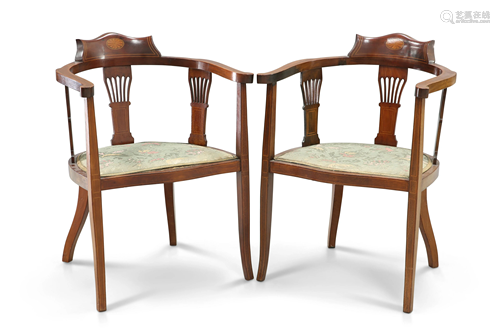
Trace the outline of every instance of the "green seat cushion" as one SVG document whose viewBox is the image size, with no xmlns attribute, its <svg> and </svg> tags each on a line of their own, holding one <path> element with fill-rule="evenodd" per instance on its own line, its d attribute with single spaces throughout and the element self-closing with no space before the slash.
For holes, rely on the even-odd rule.
<svg viewBox="0 0 500 333">
<path fill-rule="evenodd" d="M 213 148 L 183 143 L 155 142 L 142 142 L 131 144 L 110 146 L 99 149 L 99 160 L 101 176 L 110 176 L 127 174 L 176 167 L 217 162 L 238 159 L 236 155 L 232 154 Z M 87 165 L 86 152 L 79 154 L 77 161 L 77 166 L 85 172 L 87 169 Z"/>
<path fill-rule="evenodd" d="M 381 145 L 351 143 L 324 143 L 290 150 L 275 156 L 275 160 L 287 162 L 314 167 L 327 170 L 352 173 L 386 176 L 409 179 L 409 174 L 411 151 L 410 149 Z M 423 155 L 423 172 L 427 171 L 433 164 L 426 155 Z"/>
</svg>

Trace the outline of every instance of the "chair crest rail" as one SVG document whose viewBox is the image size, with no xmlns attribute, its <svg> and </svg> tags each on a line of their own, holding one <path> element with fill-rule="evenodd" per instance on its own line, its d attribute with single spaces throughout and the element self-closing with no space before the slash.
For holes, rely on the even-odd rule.
<svg viewBox="0 0 500 333">
<path fill-rule="evenodd" d="M 206 71 L 215 74 L 232 81 L 242 83 L 253 83 L 253 73 L 243 72 L 217 62 L 209 60 L 162 56 L 154 44 L 151 36 L 139 38 L 130 37 L 115 33 L 107 33 L 91 40 L 85 40 L 77 39 L 77 51 L 74 62 L 56 70 L 56 80 L 66 86 L 81 93 L 81 97 L 87 98 L 94 96 L 94 87 L 93 83 L 78 76 L 75 74 L 91 69 L 102 67 L 106 67 L 140 65 L 162 65 L 184 67 Z"/>
</svg>

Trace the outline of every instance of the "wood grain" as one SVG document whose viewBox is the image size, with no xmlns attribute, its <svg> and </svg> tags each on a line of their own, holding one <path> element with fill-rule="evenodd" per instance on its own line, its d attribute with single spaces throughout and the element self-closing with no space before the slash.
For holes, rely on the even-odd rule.
<svg viewBox="0 0 500 333">
<path fill-rule="evenodd" d="M 131 66 L 118 66 L 116 67 L 107 67 L 103 68 L 104 80 L 110 102 L 109 106 L 112 108 L 112 120 L 114 133 L 110 143 L 113 145 L 130 144 L 135 142 L 130 131 L 129 108 L 130 104 L 130 90 L 132 78 Z"/>
<path fill-rule="evenodd" d="M 189 69 L 189 81 L 191 93 L 192 120 L 191 133 L 188 142 L 192 144 L 207 146 L 207 141 L 205 132 L 206 130 L 206 122 L 208 103 L 208 99 L 212 80 L 212 76 L 210 72 L 194 69 Z"/>
<path fill-rule="evenodd" d="M 110 32 L 112 33 L 106 33 L 92 40 L 85 40 L 77 39 L 77 52 L 75 57 L 75 61 L 86 62 L 94 60 L 130 57 L 161 57 L 160 53 L 154 44 L 151 36 L 139 38 L 126 36 L 121 34 Z"/>
<path fill-rule="evenodd" d="M 250 280 L 254 279 L 251 260 L 250 233 L 250 194 L 249 171 L 249 150 L 248 135 L 247 112 L 247 95 L 246 84 L 237 83 L 237 110 L 236 153 L 240 160 L 241 164 L 241 169 L 236 173 L 237 185 L 238 221 L 241 259 L 245 279 Z"/>
<path fill-rule="evenodd" d="M 332 199 L 330 219 L 328 235 L 328 240 L 327 244 L 329 248 L 335 248 L 336 244 L 336 239 L 341 208 L 342 203 L 343 191 L 344 185 L 337 185 L 333 184 L 332 187 Z"/>
<path fill-rule="evenodd" d="M 107 307 L 106 300 L 106 293 L 105 270 L 104 247 L 103 222 L 101 193 L 100 174 L 98 148 L 94 102 L 93 97 L 85 99 L 86 114 L 85 112 L 86 126 L 87 166 L 87 188 L 93 247 L 96 294 L 96 307 L 99 312 L 106 311 Z"/>
<path fill-rule="evenodd" d="M 277 89 L 276 84 L 267 84 L 266 108 L 262 156 L 261 188 L 260 211 L 260 254 L 257 281 L 264 281 L 266 276 L 270 250 L 271 225 L 272 215 L 273 188 L 274 182 L 274 175 L 270 170 L 270 163 L 274 157 L 275 147 L 276 106 Z"/>
<path fill-rule="evenodd" d="M 332 184 L 332 205 L 328 238 L 328 247 L 335 247 L 343 192 L 343 186 L 359 186 L 408 192 L 407 240 L 406 245 L 405 282 L 403 311 L 410 313 L 413 308 L 415 273 L 418 233 L 420 228 L 426 245 L 429 264 L 432 268 L 438 266 L 437 248 L 428 212 L 426 190 L 438 177 L 440 164 L 437 157 L 446 90 L 456 82 L 456 73 L 443 66 L 435 64 L 434 51 L 434 41 L 421 42 L 402 34 L 393 34 L 379 37 L 364 37 L 357 34 L 355 44 L 348 56 L 305 59 L 292 62 L 275 70 L 257 75 L 257 82 L 267 84 L 266 116 L 264 126 L 261 192 L 261 241 L 259 269 L 257 280 L 261 281 L 265 279 L 268 264 L 270 244 L 273 177 L 274 173 Z M 277 82 L 301 72 L 301 86 L 305 106 L 319 106 L 319 91 L 320 83 L 304 86 L 304 82 L 318 78 L 322 68 L 351 65 L 379 65 L 380 114 L 379 131 L 374 143 L 393 146 L 397 145 L 395 130 L 402 92 L 407 80 L 408 69 L 414 69 L 435 75 L 437 77 L 418 83 L 415 88 L 415 107 L 412 146 L 410 161 L 410 175 L 408 179 L 373 175 L 368 175 L 333 171 L 276 160 L 274 148 L 276 96 Z M 434 164 L 422 175 L 423 144 L 425 101 L 429 94 L 443 89 L 434 158 L 425 154 Z M 315 117 L 305 117 L 305 134 L 317 132 L 317 113 Z M 319 143 L 319 136 L 315 142 L 308 142 L 304 139 L 306 145 Z"/>
<path fill-rule="evenodd" d="M 427 255 L 428 259 L 428 265 L 433 268 L 437 268 L 439 265 L 438 256 L 438 252 L 435 238 L 431 223 L 430 217 L 428 209 L 427 198 L 427 190 L 423 190 L 422 193 L 421 203 L 420 220 L 420 231 L 422 235 L 426 248 Z"/>
<path fill-rule="evenodd" d="M 72 261 L 75 249 L 77 242 L 86 220 L 89 212 L 87 191 L 81 187 L 79 187 L 79 192 L 78 197 L 77 206 L 72 224 L 66 240 L 63 252 L 62 261 L 68 263 Z"/>
<path fill-rule="evenodd" d="M 438 153 L 441 134 L 442 125 L 443 121 L 444 111 L 445 104 L 447 92 L 447 88 L 446 88 L 442 90 L 438 120 L 437 131 L 436 135 L 434 153 L 432 161 L 433 161 L 433 165 L 437 163 L 437 159 Z"/>
<path fill-rule="evenodd" d="M 380 114 L 379 131 L 375 140 L 375 144 L 378 144 L 392 146 L 397 146 L 397 140 L 395 134 L 398 110 L 400 106 L 400 101 L 403 90 L 407 80 L 407 75 L 408 69 L 388 66 L 379 66 L 379 72 L 378 79 L 380 95 Z"/>
<path fill-rule="evenodd" d="M 415 103 L 414 123 L 413 130 L 410 170 L 408 197 L 407 229 L 406 242 L 405 275 L 403 307 L 403 312 L 410 313 L 413 311 L 413 307 L 415 280 L 415 276 L 420 216 L 422 191 L 421 187 L 422 179 L 422 162 L 424 127 L 425 99 L 416 98 Z"/>
<path fill-rule="evenodd" d="M 169 239 L 170 245 L 173 246 L 177 245 L 176 223 L 175 214 L 175 206 L 174 187 L 174 183 L 170 182 L 171 183 L 164 183 L 164 192 L 166 205 L 167 223 L 168 221 Z"/>
<path fill-rule="evenodd" d="M 84 224 L 86 215 L 90 213 L 93 248 L 97 311 L 106 311 L 106 287 L 102 204 L 101 193 L 105 190 L 152 184 L 164 184 L 164 189 L 170 245 L 176 245 L 177 241 L 173 183 L 186 180 L 233 172 L 237 173 L 238 219 L 242 265 L 245 279 L 253 279 L 250 248 L 249 158 L 248 153 L 247 105 L 246 84 L 253 82 L 253 74 L 239 71 L 225 65 L 210 60 L 170 57 L 162 57 L 154 45 L 151 37 L 135 38 L 109 32 L 93 40 L 78 40 L 76 61 L 56 70 L 56 79 L 65 86 L 71 156 L 68 165 L 70 177 L 80 187 L 79 198 L 74 220 L 68 236 L 63 254 L 63 261 L 71 262 L 78 237 Z M 131 65 L 153 65 L 176 66 L 189 68 L 192 114 L 192 131 L 189 143 L 207 146 L 205 131 L 208 100 L 212 77 L 212 73 L 238 83 L 237 94 L 236 152 L 238 156 L 231 160 L 107 177 L 101 177 L 100 171 L 94 100 L 94 84 L 76 75 L 81 72 L 97 68 L 103 68 L 104 80 L 110 102 L 114 134 L 112 140 L 113 145 L 134 143 L 134 139 L 130 132 L 130 90 L 132 78 Z M 74 153 L 69 98 L 69 88 L 79 91 L 85 102 L 87 171 L 81 170 L 75 162 L 77 157 Z"/>
<path fill-rule="evenodd" d="M 302 144 L 303 147 L 321 143 L 317 132 L 318 122 L 318 117 L 319 101 L 322 82 L 322 72 L 321 67 L 317 69 L 311 70 L 301 72 L 301 88 L 304 104 L 303 108 L 304 112 L 304 136 Z"/>
</svg>

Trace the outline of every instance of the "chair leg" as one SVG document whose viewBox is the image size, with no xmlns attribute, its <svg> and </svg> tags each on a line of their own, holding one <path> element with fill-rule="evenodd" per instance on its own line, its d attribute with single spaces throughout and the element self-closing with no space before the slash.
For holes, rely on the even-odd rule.
<svg viewBox="0 0 500 333">
<path fill-rule="evenodd" d="M 335 185 L 335 183 L 332 187 L 332 200 L 330 220 L 328 236 L 328 248 L 335 248 L 336 244 L 336 238 L 339 220 L 342 202 L 343 192 L 344 185 Z"/>
<path fill-rule="evenodd" d="M 79 187 L 79 191 L 76 211 L 74 217 L 70 230 L 67 237 L 63 252 L 62 261 L 67 263 L 72 261 L 74 252 L 79 236 L 87 218 L 89 210 L 88 209 L 88 198 L 87 191 L 81 187 Z"/>
<path fill-rule="evenodd" d="M 106 311 L 106 293 L 105 270 L 104 244 L 103 225 L 101 190 L 91 193 L 89 190 L 89 208 L 93 246 L 94 266 L 96 290 L 96 307 L 99 312 Z"/>
<path fill-rule="evenodd" d="M 250 208 L 249 185 L 249 179 L 248 172 L 245 176 L 242 172 L 237 172 L 237 193 L 238 215 L 239 238 L 240 244 L 240 250 L 243 270 L 245 279 L 250 280 L 254 279 L 251 260 L 250 235 Z"/>
<path fill-rule="evenodd" d="M 263 172 L 261 181 L 260 222 L 260 253 L 259 266 L 257 280 L 260 281 L 264 281 L 266 276 L 270 247 L 271 227 L 272 211 L 273 189 L 273 184 L 274 174 L 272 173 Z"/>
<path fill-rule="evenodd" d="M 408 207 L 407 224 L 406 249 L 405 268 L 404 297 L 403 311 L 406 313 L 412 313 L 413 308 L 415 277 L 417 252 L 419 227 L 420 218 L 421 198 L 422 197 L 420 192 L 409 193 Z"/>
<path fill-rule="evenodd" d="M 176 236 L 175 208 L 174 201 L 174 183 L 165 183 L 164 188 L 166 207 L 167 218 L 168 224 L 170 245 L 173 246 L 177 245 Z"/>
<path fill-rule="evenodd" d="M 421 204 L 420 219 L 420 231 L 424 240 L 426 248 L 428 259 L 428 263 L 430 267 L 435 268 L 439 267 L 438 258 L 438 254 L 436 242 L 433 231 L 429 214 L 427 202 L 427 189 L 422 192 Z"/>
</svg>

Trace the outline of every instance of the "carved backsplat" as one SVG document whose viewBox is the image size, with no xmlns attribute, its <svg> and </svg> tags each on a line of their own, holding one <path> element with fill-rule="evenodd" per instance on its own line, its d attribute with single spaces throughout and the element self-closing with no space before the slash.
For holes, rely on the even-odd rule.
<svg viewBox="0 0 500 333">
<path fill-rule="evenodd" d="M 188 142 L 192 144 L 206 146 L 207 143 L 205 131 L 206 125 L 206 119 L 208 104 L 208 100 L 212 78 L 211 73 L 206 71 L 189 68 L 189 82 L 190 86 L 192 103 L 191 102 L 192 112 L 192 127 L 190 136 Z"/>
<path fill-rule="evenodd" d="M 105 59 L 127 57 L 161 57 L 160 53 L 153 43 L 152 36 L 138 38 L 130 37 L 116 33 L 107 33 L 91 40 L 85 40 L 77 39 L 77 52 L 75 57 L 75 61 L 84 62 L 101 59 Z"/>
<path fill-rule="evenodd" d="M 377 57 L 417 61 L 431 64 L 435 62 L 434 51 L 434 41 L 422 42 L 416 40 L 409 36 L 402 34 L 396 33 L 379 37 L 367 37 L 359 35 L 356 35 L 356 40 L 352 50 L 347 54 L 351 58 L 366 58 Z"/>
<path fill-rule="evenodd" d="M 379 144 L 393 146 L 397 146 L 397 142 L 395 134 L 395 129 L 400 100 L 402 92 L 407 80 L 407 75 L 408 69 L 406 68 L 383 66 L 379 66 L 379 72 L 378 79 L 380 95 L 380 117 L 379 132 L 375 140 L 375 144 Z"/>
<path fill-rule="evenodd" d="M 308 70 L 301 72 L 301 88 L 304 106 L 303 105 L 304 115 L 304 136 L 302 146 L 308 146 L 321 143 L 317 133 L 318 119 L 318 114 L 320 93 L 322 82 L 322 71 L 320 67 L 319 69 Z"/>
<path fill-rule="evenodd" d="M 132 79 L 131 66 L 116 66 L 112 67 L 103 67 L 104 80 L 110 101 L 110 106 L 112 110 L 112 118 L 114 133 L 111 141 L 112 145 L 116 145 L 134 143 L 134 139 L 130 132 L 129 109 L 130 103 L 129 99 L 130 95 L 130 88 Z"/>
</svg>

